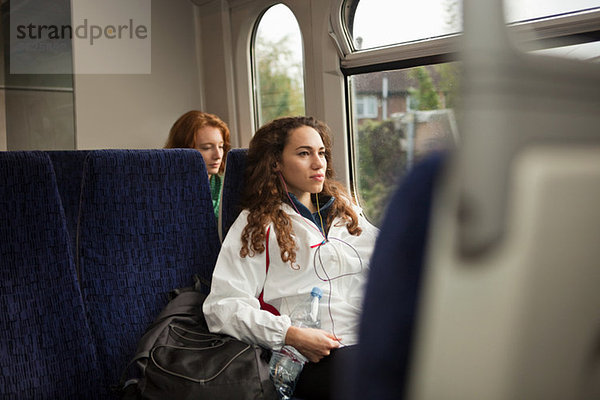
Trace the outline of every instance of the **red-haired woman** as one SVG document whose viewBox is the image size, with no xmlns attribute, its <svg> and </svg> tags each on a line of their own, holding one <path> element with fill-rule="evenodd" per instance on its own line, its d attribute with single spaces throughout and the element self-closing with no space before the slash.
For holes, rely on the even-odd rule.
<svg viewBox="0 0 600 400">
<path fill-rule="evenodd" d="M 218 217 L 219 210 L 220 194 L 222 186 L 222 176 L 225 166 L 227 152 L 230 150 L 230 132 L 227 124 L 214 114 L 205 113 L 200 111 L 192 110 L 179 117 L 170 130 L 165 148 L 192 148 L 197 150 L 202 154 L 208 174 L 215 217 Z"/>
<path fill-rule="evenodd" d="M 342 354 L 342 347 L 358 343 L 357 331 L 369 261 L 378 232 L 364 217 L 342 185 L 333 180 L 334 173 L 331 164 L 331 140 L 328 126 L 310 117 L 287 117 L 274 120 L 259 129 L 250 142 L 247 161 L 245 191 L 242 197 L 243 211 L 230 229 L 225 239 L 213 274 L 211 291 L 204 303 L 203 311 L 211 331 L 229 334 L 241 340 L 275 350 L 287 344 L 297 349 L 311 362 L 305 366 L 297 386 L 297 396 L 313 398 L 329 398 L 330 371 L 319 371 L 322 365 L 330 365 L 334 353 Z M 321 329 L 294 327 L 289 316 L 295 305 L 309 297 L 314 286 L 322 288 L 321 313 Z M 258 297 L 262 291 L 264 301 L 274 307 L 280 315 L 262 310 Z M 265 268 L 269 259 L 268 274 Z"/>
</svg>

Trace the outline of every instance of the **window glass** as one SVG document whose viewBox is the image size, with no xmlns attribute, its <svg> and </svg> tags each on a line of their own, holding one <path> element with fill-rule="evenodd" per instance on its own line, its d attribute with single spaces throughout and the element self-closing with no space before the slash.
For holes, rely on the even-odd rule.
<svg viewBox="0 0 600 400">
<path fill-rule="evenodd" d="M 278 4 L 268 9 L 260 19 L 256 29 L 253 44 L 253 53 L 255 113 L 257 125 L 260 126 L 275 118 L 284 116 L 301 115 L 305 113 L 303 84 L 304 80 L 302 41 L 300 29 L 296 19 L 290 9 L 282 4 Z"/>
<path fill-rule="evenodd" d="M 564 46 L 534 51 L 531 53 L 536 54 L 541 54 L 564 58 L 571 58 L 591 62 L 600 63 L 600 40 L 595 42 L 592 42 L 580 44 Z"/>
<path fill-rule="evenodd" d="M 348 26 L 354 47 L 358 50 L 378 47 L 451 34 L 458 32 L 462 29 L 461 0 L 422 0 L 410 2 L 394 0 L 361 0 L 357 2 L 348 1 L 347 7 L 351 8 L 356 5 L 354 12 L 348 15 Z"/>
<path fill-rule="evenodd" d="M 600 55 L 600 49 L 596 34 L 592 32 L 582 32 L 575 35 L 569 35 L 569 31 L 572 27 L 578 25 L 578 19 L 587 17 L 592 12 L 598 13 L 600 9 L 600 0 L 575 0 L 567 2 L 556 0 L 549 0 L 542 2 L 535 0 L 505 0 L 504 5 L 506 23 L 521 23 L 521 28 L 530 29 L 530 38 L 536 38 L 537 34 L 533 29 L 536 24 L 546 29 L 553 28 L 552 21 L 569 16 L 569 24 L 562 22 L 554 24 L 564 32 L 565 37 L 555 37 L 550 40 L 527 43 L 514 43 L 527 52 L 529 46 L 548 49 L 534 51 L 533 53 L 545 54 L 565 58 L 571 58 L 593 62 L 597 62 Z"/>
<path fill-rule="evenodd" d="M 456 62 L 399 70 L 376 72 L 350 76 L 348 82 L 350 89 L 353 114 L 353 129 L 354 155 L 356 168 L 355 185 L 360 202 L 368 219 L 376 225 L 380 223 L 389 198 L 398 181 L 415 162 L 430 152 L 451 147 L 456 143 L 458 135 L 454 109 L 457 102 L 459 66 Z M 365 111 L 367 97 L 376 108 L 369 116 Z"/>
<path fill-rule="evenodd" d="M 72 70 L 73 54 L 70 40 L 59 40 L 59 44 L 51 44 L 52 40 L 41 40 L 36 46 L 33 52 L 28 52 L 21 42 L 16 46 L 15 39 L 17 26 L 22 22 L 53 26 L 70 25 L 72 16 L 71 4 L 69 0 L 57 0 L 52 2 L 16 2 L 2 1 L 0 9 L 1 20 L 0 39 L 3 44 L 2 50 L 4 57 L 2 61 L 3 67 L 0 73 L 0 95 L 2 99 L 0 111 L 0 129 L 6 129 L 6 150 L 69 150 L 75 148 L 75 125 L 73 79 Z M 23 57 L 28 56 L 29 62 L 21 64 L 11 65 L 11 55 L 16 53 Z M 32 71 L 23 74 L 21 69 L 33 64 Z M 31 47 L 35 40 L 29 40 Z M 16 66 L 17 74 L 13 70 Z"/>
<path fill-rule="evenodd" d="M 507 22 L 524 21 L 534 19 L 571 13 L 596 8 L 600 8 L 600 0 L 571 0 L 567 1 L 561 0 L 547 0 L 543 1 L 535 0 L 504 0 L 504 8 L 505 18 Z"/>
</svg>

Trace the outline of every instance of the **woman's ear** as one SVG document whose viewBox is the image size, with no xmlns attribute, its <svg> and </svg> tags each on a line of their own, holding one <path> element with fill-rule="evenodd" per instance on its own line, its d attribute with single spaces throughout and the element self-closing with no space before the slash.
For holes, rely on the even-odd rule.
<svg viewBox="0 0 600 400">
<path fill-rule="evenodd" d="M 278 162 L 274 162 L 272 165 L 272 168 L 274 172 L 278 172 L 280 171 L 280 167 Z"/>
</svg>

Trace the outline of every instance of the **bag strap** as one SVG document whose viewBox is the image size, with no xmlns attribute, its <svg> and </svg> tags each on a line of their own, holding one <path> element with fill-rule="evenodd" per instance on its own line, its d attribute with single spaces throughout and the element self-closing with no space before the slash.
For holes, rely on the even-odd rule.
<svg viewBox="0 0 600 400">
<path fill-rule="evenodd" d="M 119 380 L 118 384 L 110 386 L 111 392 L 115 393 L 121 397 L 125 392 L 125 388 L 131 384 L 137 384 L 139 379 L 137 378 L 127 379 L 127 375 L 131 367 L 139 360 L 143 359 L 147 359 L 150 355 L 150 351 L 140 351 L 132 358 L 124 369 Z"/>
<path fill-rule="evenodd" d="M 273 306 L 265 302 L 263 298 L 264 294 L 264 287 L 260 294 L 258 298 L 262 310 L 268 311 L 277 316 L 280 315 L 279 311 Z M 266 273 L 268 274 L 270 264 L 269 249 L 269 240 L 270 226 L 269 226 L 266 233 Z"/>
</svg>

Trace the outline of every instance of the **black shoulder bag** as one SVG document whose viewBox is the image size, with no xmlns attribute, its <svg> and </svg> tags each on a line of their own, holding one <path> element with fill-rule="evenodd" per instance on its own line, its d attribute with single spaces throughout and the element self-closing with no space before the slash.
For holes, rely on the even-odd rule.
<svg viewBox="0 0 600 400">
<path fill-rule="evenodd" d="M 172 298 L 140 340 L 136 353 L 122 377 L 119 390 L 123 400 L 156 399 L 200 399 L 223 400 L 278 399 L 274 387 L 269 377 L 269 351 L 258 346 L 245 343 L 229 336 L 209 333 L 202 311 L 202 305 L 206 296 L 200 292 L 200 280 L 195 276 L 196 283 L 193 287 L 176 290 L 172 293 Z"/>
</svg>

